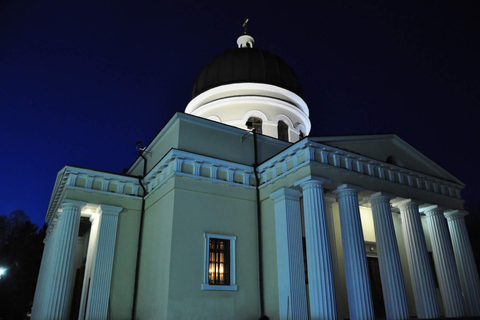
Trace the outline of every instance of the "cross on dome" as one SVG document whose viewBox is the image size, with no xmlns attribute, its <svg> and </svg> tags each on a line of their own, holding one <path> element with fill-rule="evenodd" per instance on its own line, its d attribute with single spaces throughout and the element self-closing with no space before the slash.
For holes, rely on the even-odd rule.
<svg viewBox="0 0 480 320">
<path fill-rule="evenodd" d="M 239 48 L 253 48 L 253 46 L 255 42 L 253 38 L 249 35 L 247 33 L 247 23 L 250 21 L 248 20 L 250 19 L 246 18 L 242 26 L 244 28 L 244 32 L 237 40 L 237 44 Z"/>
</svg>

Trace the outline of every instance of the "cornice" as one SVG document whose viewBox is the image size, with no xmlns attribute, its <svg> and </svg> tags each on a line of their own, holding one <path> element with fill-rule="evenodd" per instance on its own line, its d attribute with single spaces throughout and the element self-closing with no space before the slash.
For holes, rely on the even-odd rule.
<svg viewBox="0 0 480 320">
<path fill-rule="evenodd" d="M 263 163 L 258 168 L 261 188 L 307 165 L 319 165 L 328 169 L 340 170 L 348 173 L 379 180 L 419 190 L 427 191 L 440 195 L 457 199 L 461 199 L 460 192 L 464 186 L 379 161 L 340 149 L 318 143 L 306 138 L 289 147 Z M 255 189 L 254 167 L 233 162 L 175 149 L 171 149 L 150 171 L 144 180 L 148 196 L 173 176 L 185 177 L 233 186 Z M 66 190 L 83 190 L 108 195 L 137 199 L 141 197 L 141 190 L 137 177 L 128 176 L 82 168 L 66 166 L 58 174 L 45 220 L 50 223 L 55 217 Z"/>
<path fill-rule="evenodd" d="M 458 199 L 461 199 L 460 191 L 463 189 L 463 185 L 458 184 L 401 167 L 376 160 L 351 152 L 312 141 L 309 137 L 300 141 L 263 163 L 258 167 L 260 178 L 260 187 L 263 187 L 270 183 L 275 181 L 300 168 L 309 164 L 315 165 L 320 165 L 326 168 L 339 170 L 369 178 L 381 180 L 400 185 L 416 189 L 428 191 L 441 195 Z"/>
<path fill-rule="evenodd" d="M 139 194 L 140 186 L 137 178 L 123 175 L 70 166 L 65 166 L 58 174 L 53 193 L 50 201 L 45 220 L 49 223 L 55 218 L 65 194 L 66 190 L 82 190 L 104 194 L 137 199 L 142 195 Z"/>
<path fill-rule="evenodd" d="M 439 173 L 450 177 L 450 182 L 460 185 L 464 187 L 463 181 L 461 181 L 452 174 L 432 160 L 420 151 L 401 138 L 397 135 L 392 133 L 386 134 L 360 135 L 329 136 L 323 137 L 316 137 L 310 138 L 311 141 L 322 144 L 328 144 L 328 142 L 340 142 L 358 143 L 371 142 L 388 141 L 400 148 L 410 153 L 410 155 L 423 164 L 434 169 Z"/>
<path fill-rule="evenodd" d="M 147 187 L 147 191 L 149 195 L 173 176 L 181 176 L 186 177 L 234 186 L 240 186 L 253 189 L 255 185 L 253 167 L 233 162 L 223 160 L 175 149 L 171 149 L 152 169 L 145 178 L 145 183 Z"/>
</svg>

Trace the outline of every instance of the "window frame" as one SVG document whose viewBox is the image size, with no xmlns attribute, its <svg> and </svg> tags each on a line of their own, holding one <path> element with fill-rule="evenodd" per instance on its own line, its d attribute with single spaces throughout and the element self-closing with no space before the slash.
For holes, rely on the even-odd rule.
<svg viewBox="0 0 480 320">
<path fill-rule="evenodd" d="M 224 235 L 208 233 L 204 233 L 205 242 L 204 263 L 204 277 L 202 285 L 202 290 L 225 291 L 237 291 L 236 276 L 236 261 L 235 256 L 236 240 L 236 236 Z M 210 245 L 209 247 L 210 238 L 226 240 L 229 240 L 230 246 L 230 285 L 213 285 L 209 284 L 209 259 Z"/>
</svg>

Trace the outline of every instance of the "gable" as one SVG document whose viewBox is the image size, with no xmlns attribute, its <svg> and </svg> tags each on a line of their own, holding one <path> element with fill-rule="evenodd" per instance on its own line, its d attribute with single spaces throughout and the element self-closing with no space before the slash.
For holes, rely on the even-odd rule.
<svg viewBox="0 0 480 320">
<path fill-rule="evenodd" d="M 456 183 L 461 185 L 465 185 L 460 180 L 431 160 L 419 151 L 394 134 L 381 134 L 379 135 L 343 136 L 319 137 L 312 138 L 313 141 L 355 153 L 373 159 L 393 165 Z"/>
</svg>

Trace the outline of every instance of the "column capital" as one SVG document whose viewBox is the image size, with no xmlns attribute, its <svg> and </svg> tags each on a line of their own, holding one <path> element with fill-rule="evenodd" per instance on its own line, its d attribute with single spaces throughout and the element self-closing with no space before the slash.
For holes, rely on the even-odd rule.
<svg viewBox="0 0 480 320">
<path fill-rule="evenodd" d="M 356 194 L 358 194 L 358 192 L 364 190 L 364 188 L 361 188 L 361 187 L 349 184 L 343 184 L 339 186 L 338 185 L 337 189 L 332 192 L 337 195 L 337 196 L 348 192 L 353 192 Z"/>
<path fill-rule="evenodd" d="M 468 211 L 457 209 L 456 210 L 446 211 L 445 210 L 444 215 L 447 219 L 448 220 L 453 220 L 465 217 L 466 216 L 469 214 Z"/>
<path fill-rule="evenodd" d="M 381 200 L 387 200 L 388 202 L 392 199 L 396 197 L 395 195 L 389 193 L 383 192 L 377 192 L 367 197 L 364 197 L 363 200 L 369 202 Z"/>
<path fill-rule="evenodd" d="M 270 194 L 270 198 L 276 202 L 277 202 L 283 199 L 287 199 L 298 200 L 302 195 L 302 194 L 299 190 L 292 188 L 282 188 Z"/>
<path fill-rule="evenodd" d="M 299 186 L 303 188 L 306 187 L 311 184 L 312 185 L 319 185 L 323 186 L 324 184 L 331 183 L 331 180 L 330 180 L 316 176 L 309 175 L 301 179 L 294 183 L 294 186 Z"/>
<path fill-rule="evenodd" d="M 104 205 L 102 204 L 97 208 L 96 213 L 103 215 L 107 215 L 118 216 L 119 214 L 123 209 L 123 207 L 114 206 L 108 205 Z"/>
<path fill-rule="evenodd" d="M 74 200 L 64 199 L 61 204 L 61 207 L 64 208 L 71 207 L 75 207 L 79 209 L 80 210 L 87 205 L 87 202 L 80 201 Z"/>
<path fill-rule="evenodd" d="M 422 203 L 423 202 L 413 199 L 409 198 L 411 199 L 407 199 L 401 200 L 392 204 L 392 206 L 400 209 L 403 207 L 414 207 L 418 208 Z"/>
<path fill-rule="evenodd" d="M 444 212 L 445 211 L 443 207 L 436 205 L 430 205 L 425 207 L 419 208 L 419 212 L 422 213 L 423 213 L 427 216 L 442 215 Z"/>
</svg>

